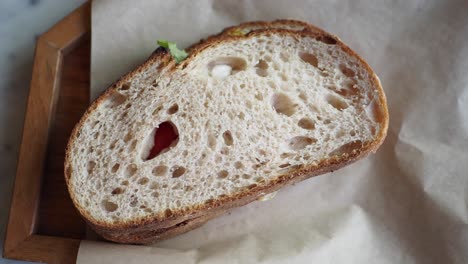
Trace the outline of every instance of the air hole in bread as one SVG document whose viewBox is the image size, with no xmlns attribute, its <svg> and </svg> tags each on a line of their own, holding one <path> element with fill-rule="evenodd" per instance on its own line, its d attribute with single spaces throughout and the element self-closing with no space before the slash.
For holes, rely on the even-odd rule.
<svg viewBox="0 0 468 264">
<path fill-rule="evenodd" d="M 336 138 L 340 138 L 344 136 L 346 133 L 347 132 L 343 129 L 340 129 L 336 134 Z"/>
<path fill-rule="evenodd" d="M 162 110 L 163 106 L 161 105 L 158 106 L 153 110 L 152 115 L 155 116 L 156 115 Z"/>
<path fill-rule="evenodd" d="M 282 168 L 286 168 L 292 165 L 288 163 L 284 163 L 286 164 L 282 164 L 277 167 Z"/>
<path fill-rule="evenodd" d="M 348 106 L 348 104 L 342 99 L 337 96 L 333 95 L 328 95 L 327 97 L 326 95 L 326 100 L 331 106 L 340 111 L 341 111 L 347 108 Z"/>
<path fill-rule="evenodd" d="M 260 101 L 264 100 L 263 99 L 263 95 L 259 93 L 258 92 L 255 96 L 256 99 Z"/>
<path fill-rule="evenodd" d="M 247 186 L 247 189 L 252 189 L 258 186 L 256 185 L 258 184 L 251 184 Z"/>
<path fill-rule="evenodd" d="M 132 151 L 136 149 L 137 141 L 135 140 L 133 140 L 129 147 L 129 151 Z"/>
<path fill-rule="evenodd" d="M 315 129 L 315 123 L 312 119 L 308 118 L 301 118 L 298 122 L 298 126 L 302 128 L 307 130 L 311 130 Z"/>
<path fill-rule="evenodd" d="M 177 182 L 172 188 L 174 190 L 181 189 L 182 185 L 182 183 L 181 182 Z"/>
<path fill-rule="evenodd" d="M 229 154 L 229 150 L 228 147 L 223 147 L 220 152 L 222 155 L 228 155 Z"/>
<path fill-rule="evenodd" d="M 237 160 L 234 164 L 234 166 L 236 169 L 240 169 L 244 168 L 244 166 L 242 162 L 238 161 Z"/>
<path fill-rule="evenodd" d="M 146 177 L 142 177 L 144 178 L 140 178 L 138 181 L 138 184 L 143 185 L 147 184 L 149 181 L 150 180 Z"/>
<path fill-rule="evenodd" d="M 268 76 L 268 70 L 267 72 L 268 67 L 268 63 L 264 60 L 259 60 L 259 61 L 255 66 L 256 70 L 256 74 L 262 77 L 264 77 Z"/>
<path fill-rule="evenodd" d="M 282 93 L 277 93 L 272 96 L 272 105 L 276 112 L 280 114 L 283 114 L 287 116 L 291 116 L 296 112 L 295 108 L 296 106 L 290 98 L 286 94 Z"/>
<path fill-rule="evenodd" d="M 109 149 L 111 150 L 115 149 L 117 142 L 117 140 L 114 141 L 110 143 L 112 144 L 109 145 Z"/>
<path fill-rule="evenodd" d="M 270 86 L 273 90 L 277 90 L 278 87 L 277 86 L 273 81 L 269 81 L 267 82 L 268 86 Z"/>
<path fill-rule="evenodd" d="M 338 41 L 334 38 L 330 36 L 324 35 L 325 36 L 320 36 L 316 38 L 316 40 L 329 45 L 335 45 L 337 42 Z"/>
<path fill-rule="evenodd" d="M 159 192 L 153 192 L 152 195 L 153 197 L 158 198 L 160 196 Z"/>
<path fill-rule="evenodd" d="M 124 191 L 124 189 L 118 187 L 114 189 L 111 193 L 113 195 L 118 195 L 123 193 Z"/>
<path fill-rule="evenodd" d="M 356 83 L 353 79 L 349 79 L 342 83 L 344 87 L 336 91 L 338 94 L 344 97 L 348 97 L 359 96 L 359 90 L 356 85 Z"/>
<path fill-rule="evenodd" d="M 211 198 L 207 200 L 203 203 L 207 204 L 211 204 L 215 202 L 216 201 L 212 198 Z"/>
<path fill-rule="evenodd" d="M 231 131 L 228 130 L 223 133 L 223 135 L 224 143 L 229 146 L 233 145 L 234 141 Z"/>
<path fill-rule="evenodd" d="M 96 165 L 97 164 L 93 161 L 88 161 L 87 166 L 87 172 L 89 175 L 92 174 Z"/>
<path fill-rule="evenodd" d="M 131 177 L 135 175 L 138 169 L 136 165 L 135 164 L 131 164 L 127 166 L 125 170 L 125 176 L 127 177 Z"/>
<path fill-rule="evenodd" d="M 280 69 L 280 67 L 278 63 L 273 63 L 273 68 L 275 71 L 279 71 Z"/>
<path fill-rule="evenodd" d="M 224 178 L 228 177 L 229 173 L 227 172 L 229 171 L 223 170 L 219 172 L 218 173 L 218 177 L 220 178 Z"/>
<path fill-rule="evenodd" d="M 301 150 L 312 144 L 313 144 L 318 141 L 314 138 L 307 137 L 303 136 L 297 136 L 290 139 L 289 144 L 288 144 L 291 149 L 296 151 Z"/>
<path fill-rule="evenodd" d="M 216 78 L 223 78 L 236 73 L 240 71 L 242 71 L 246 69 L 247 63 L 245 59 L 237 57 L 220 57 L 208 63 L 208 70 L 211 76 L 212 76 Z"/>
<path fill-rule="evenodd" d="M 251 179 L 252 176 L 248 174 L 242 174 L 242 178 L 245 179 Z"/>
<path fill-rule="evenodd" d="M 167 122 L 160 123 L 147 137 L 144 141 L 142 153 L 141 157 L 145 161 L 151 160 L 159 155 L 168 151 L 177 145 L 179 137 L 179 134 L 176 126 L 170 121 L 165 121 Z"/>
<path fill-rule="evenodd" d="M 253 106 L 251 101 L 247 100 L 245 102 L 246 106 L 248 109 L 252 109 Z"/>
<path fill-rule="evenodd" d="M 159 188 L 159 184 L 155 182 L 152 182 L 149 187 L 149 188 L 155 190 L 153 189 L 158 189 Z"/>
<path fill-rule="evenodd" d="M 122 104 L 127 100 L 127 96 L 124 95 L 116 91 L 113 90 L 112 89 L 110 94 L 105 100 L 107 106 L 112 108 L 118 106 Z"/>
<path fill-rule="evenodd" d="M 176 166 L 172 168 L 172 178 L 177 178 L 183 175 L 186 171 L 187 170 L 183 167 L 179 166 Z"/>
<path fill-rule="evenodd" d="M 271 56 L 267 55 L 266 56 L 265 55 L 263 59 L 268 62 L 271 62 L 272 60 Z"/>
<path fill-rule="evenodd" d="M 109 212 L 113 212 L 117 210 L 118 209 L 118 205 L 115 203 L 107 200 L 103 200 L 102 202 L 102 206 L 105 211 Z"/>
<path fill-rule="evenodd" d="M 128 132 L 124 137 L 124 139 L 123 139 L 125 143 L 128 143 L 131 139 L 132 141 L 133 135 L 133 133 L 132 132 Z"/>
<path fill-rule="evenodd" d="M 195 188 L 193 186 L 189 185 L 188 185 L 184 187 L 184 191 L 186 192 L 190 192 Z"/>
<path fill-rule="evenodd" d="M 343 145 L 330 152 L 329 156 L 338 156 L 342 155 L 346 153 L 351 153 L 355 151 L 360 150 L 363 146 L 363 142 L 359 140 L 355 140 L 355 141 L 350 142 Z"/>
<path fill-rule="evenodd" d="M 316 68 L 318 68 L 318 58 L 313 54 L 304 52 L 300 52 L 302 53 L 299 53 L 299 58 L 300 56 L 301 60 L 311 65 Z"/>
<path fill-rule="evenodd" d="M 257 169 L 263 166 L 265 164 L 260 163 L 256 163 L 252 165 L 252 167 L 253 169 Z"/>
<path fill-rule="evenodd" d="M 245 118 L 245 114 L 242 112 L 240 112 L 238 116 L 239 116 L 239 119 L 244 120 Z"/>
<path fill-rule="evenodd" d="M 325 85 L 325 89 L 326 88 L 332 91 L 336 92 L 338 89 L 336 85 L 334 84 L 327 84 L 329 85 Z"/>
<path fill-rule="evenodd" d="M 168 208 L 164 211 L 165 217 L 169 217 L 172 216 L 173 213 L 171 209 Z"/>
<path fill-rule="evenodd" d="M 208 147 L 213 150 L 216 149 L 217 142 L 216 138 L 213 134 L 209 134 L 207 140 Z"/>
<path fill-rule="evenodd" d="M 166 175 L 168 171 L 168 167 L 164 165 L 161 165 L 154 167 L 152 171 L 152 174 L 155 176 L 164 176 Z"/>
<path fill-rule="evenodd" d="M 258 183 L 264 183 L 265 182 L 265 178 L 261 177 L 256 177 L 254 180 Z"/>
<path fill-rule="evenodd" d="M 125 180 L 121 182 L 121 185 L 126 186 L 130 185 L 129 184 L 129 181 L 127 180 Z"/>
<path fill-rule="evenodd" d="M 349 133 L 349 135 L 353 137 L 356 136 L 356 132 L 353 130 L 352 129 Z"/>
<path fill-rule="evenodd" d="M 305 93 L 301 91 L 299 94 L 299 98 L 306 103 L 307 103 L 308 99 L 306 94 Z"/>
<path fill-rule="evenodd" d="M 130 83 L 128 82 L 123 84 L 122 85 L 120 88 L 121 91 L 126 91 L 130 89 Z"/>
<path fill-rule="evenodd" d="M 366 115 L 370 118 L 369 119 L 375 122 L 381 123 L 382 121 L 383 114 L 381 112 L 381 108 L 379 107 L 379 103 L 374 100 L 372 100 L 365 108 Z M 375 134 L 374 132 L 373 134 Z"/>
<path fill-rule="evenodd" d="M 119 170 L 120 166 L 119 162 L 118 164 L 117 162 L 116 165 L 115 163 L 111 169 L 111 172 L 114 173 L 115 173 Z"/>
<path fill-rule="evenodd" d="M 287 52 L 281 52 L 280 55 L 280 59 L 284 62 L 288 62 L 289 60 L 289 56 Z"/>
<path fill-rule="evenodd" d="M 319 71 L 319 74 L 324 77 L 328 77 L 329 75 L 330 74 L 326 71 L 324 70 L 320 70 L 322 71 Z"/>
<path fill-rule="evenodd" d="M 344 64 L 340 64 L 339 67 L 340 70 L 345 76 L 350 77 L 350 78 L 355 76 L 355 72 L 351 69 L 345 65 Z"/>
<path fill-rule="evenodd" d="M 280 158 L 284 159 L 289 158 L 290 158 L 295 155 L 292 153 L 281 153 L 280 156 Z"/>
<path fill-rule="evenodd" d="M 136 207 L 138 204 L 138 198 L 136 196 L 132 195 L 131 200 L 129 205 L 131 206 L 129 207 Z"/>
<path fill-rule="evenodd" d="M 262 156 L 266 156 L 267 154 L 267 152 L 263 149 L 259 149 L 258 152 L 258 154 Z"/>
<path fill-rule="evenodd" d="M 171 115 L 177 113 L 179 109 L 179 105 L 176 103 L 175 103 L 170 107 L 168 108 L 167 113 Z"/>
</svg>

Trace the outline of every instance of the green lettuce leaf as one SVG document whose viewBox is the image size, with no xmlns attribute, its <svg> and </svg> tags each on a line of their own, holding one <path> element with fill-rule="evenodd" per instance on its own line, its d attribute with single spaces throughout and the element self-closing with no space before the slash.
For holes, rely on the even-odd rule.
<svg viewBox="0 0 468 264">
<path fill-rule="evenodd" d="M 173 57 L 177 64 L 184 60 L 188 56 L 187 52 L 184 51 L 186 50 L 182 50 L 178 49 L 175 42 L 171 42 L 166 40 L 158 40 L 157 43 L 160 46 L 164 48 L 168 49 L 172 57 Z"/>
</svg>

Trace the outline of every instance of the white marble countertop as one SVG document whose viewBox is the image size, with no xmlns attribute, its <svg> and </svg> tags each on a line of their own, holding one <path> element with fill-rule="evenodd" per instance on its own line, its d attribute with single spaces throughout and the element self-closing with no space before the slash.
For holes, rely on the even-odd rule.
<svg viewBox="0 0 468 264">
<path fill-rule="evenodd" d="M 31 77 L 34 51 L 37 36 L 44 32 L 67 14 L 82 4 L 85 0 L 1 0 L 0 5 L 0 84 L 0 169 L 1 173 L 0 178 L 0 252 L 2 251 L 11 197 L 11 191 L 13 186 L 19 147 L 21 139 L 26 102 Z M 8 260 L 0 258 L 0 263 L 25 263 L 17 261 Z"/>
</svg>

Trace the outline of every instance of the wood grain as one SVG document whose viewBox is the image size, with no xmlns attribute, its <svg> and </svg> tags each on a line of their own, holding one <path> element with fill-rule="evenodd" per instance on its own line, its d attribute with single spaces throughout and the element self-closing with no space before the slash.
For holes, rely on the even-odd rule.
<svg viewBox="0 0 468 264">
<path fill-rule="evenodd" d="M 55 119 L 51 128 L 49 144 L 48 144 L 38 216 L 37 227 L 36 233 L 44 235 L 61 236 L 75 238 L 82 238 L 85 234 L 85 223 L 79 215 L 73 205 L 66 189 L 64 178 L 64 158 L 66 145 L 70 134 L 74 126 L 79 120 L 81 116 L 87 108 L 89 101 L 89 79 L 90 57 L 90 40 L 87 36 L 79 45 L 67 55 L 63 59 L 62 75 L 58 101 L 56 109 Z"/>
<path fill-rule="evenodd" d="M 43 262 L 48 263 L 76 263 L 80 240 L 76 239 L 61 238 L 37 235 L 32 235 L 23 241 L 13 250 L 9 252 L 8 258 L 29 261 Z"/>
<path fill-rule="evenodd" d="M 3 253 L 6 258 L 53 263 L 75 263 L 80 241 L 85 235 L 85 224 L 72 205 L 65 186 L 63 172 L 64 149 L 71 130 L 88 105 L 89 92 L 90 32 L 90 17 L 91 3 L 87 2 L 38 38 L 34 59 L 33 72 L 28 99 L 17 169 Z"/>
<path fill-rule="evenodd" d="M 61 63 L 60 54 L 56 48 L 40 40 L 37 44 L 30 91 L 28 99 L 25 120 L 16 176 L 6 237 L 5 252 L 9 251 L 16 247 L 31 234 L 34 228 L 36 214 L 36 210 L 39 200 L 39 195 L 43 170 L 43 166 L 51 120 L 57 97 L 55 94 L 58 86 L 58 70 Z"/>
</svg>

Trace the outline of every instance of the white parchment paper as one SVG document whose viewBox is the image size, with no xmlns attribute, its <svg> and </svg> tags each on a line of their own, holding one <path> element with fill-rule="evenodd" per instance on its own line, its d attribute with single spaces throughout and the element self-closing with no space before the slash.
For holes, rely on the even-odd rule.
<svg viewBox="0 0 468 264">
<path fill-rule="evenodd" d="M 96 95 L 123 74 L 144 61 L 156 47 L 156 40 L 163 38 L 173 40 L 183 47 L 218 31 L 227 26 L 250 20 L 270 20 L 280 18 L 296 18 L 315 24 L 338 36 L 369 62 L 380 77 L 388 99 L 390 114 L 390 125 L 386 141 L 376 154 L 336 172 L 313 178 L 282 190 L 273 200 L 249 204 L 184 235 L 156 244 L 151 247 L 118 245 L 104 242 L 82 241 L 78 256 L 78 263 L 377 263 L 468 263 L 468 1 L 324 1 L 248 0 L 240 1 L 204 0 L 200 1 L 94 0 L 92 10 L 92 95 Z"/>
</svg>

